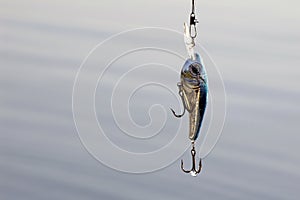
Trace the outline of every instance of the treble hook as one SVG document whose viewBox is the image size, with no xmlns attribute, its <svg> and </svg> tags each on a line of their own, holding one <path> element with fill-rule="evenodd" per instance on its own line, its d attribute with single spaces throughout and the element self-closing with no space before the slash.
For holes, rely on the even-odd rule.
<svg viewBox="0 0 300 200">
<path fill-rule="evenodd" d="M 181 118 L 185 113 L 186 108 L 184 99 L 182 90 L 182 86 L 181 83 L 178 83 L 177 85 L 179 89 L 179 94 L 182 100 L 183 105 L 184 109 L 182 114 L 176 114 L 176 112 L 171 108 L 170 108 L 174 116 L 178 118 Z"/>
<path fill-rule="evenodd" d="M 183 160 L 181 160 L 181 167 L 182 171 L 186 173 L 190 173 L 191 175 L 195 177 L 196 176 L 201 172 L 202 166 L 202 160 L 200 159 L 199 163 L 199 167 L 200 168 L 196 169 L 196 151 L 194 145 L 194 143 L 192 143 L 191 156 L 192 154 L 192 166 L 191 170 L 185 170 L 183 166 Z"/>
</svg>

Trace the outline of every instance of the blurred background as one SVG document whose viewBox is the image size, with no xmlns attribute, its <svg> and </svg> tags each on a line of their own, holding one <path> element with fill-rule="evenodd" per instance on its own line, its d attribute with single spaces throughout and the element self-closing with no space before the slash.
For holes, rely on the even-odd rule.
<svg viewBox="0 0 300 200">
<path fill-rule="evenodd" d="M 0 199 L 6 200 L 25 199 L 108 199 L 199 199 L 300 199 L 300 171 L 300 138 L 298 127 L 300 116 L 300 25 L 299 1 L 294 0 L 280 1 L 259 0 L 245 1 L 232 0 L 226 1 L 196 1 L 197 15 L 200 22 L 198 26 L 198 40 L 208 51 L 218 66 L 226 87 L 227 101 L 227 117 L 220 141 L 205 161 L 202 174 L 195 179 L 179 171 L 179 161 L 162 170 L 152 173 L 137 175 L 122 173 L 106 167 L 90 156 L 81 143 L 77 134 L 72 115 L 72 90 L 77 70 L 88 53 L 95 45 L 116 33 L 133 28 L 149 26 L 169 28 L 181 32 L 183 22 L 188 20 L 191 4 L 190 0 L 142 1 L 133 0 L 113 1 L 104 0 L 98 1 L 10 1 L 0 0 Z"/>
</svg>

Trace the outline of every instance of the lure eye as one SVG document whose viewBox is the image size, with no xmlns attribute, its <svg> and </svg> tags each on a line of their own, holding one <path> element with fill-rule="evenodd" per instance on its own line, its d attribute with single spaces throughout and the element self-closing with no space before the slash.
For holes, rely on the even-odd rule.
<svg viewBox="0 0 300 200">
<path fill-rule="evenodd" d="M 190 69 L 193 74 L 198 75 L 199 73 L 199 71 L 198 66 L 191 65 L 191 68 Z"/>
</svg>

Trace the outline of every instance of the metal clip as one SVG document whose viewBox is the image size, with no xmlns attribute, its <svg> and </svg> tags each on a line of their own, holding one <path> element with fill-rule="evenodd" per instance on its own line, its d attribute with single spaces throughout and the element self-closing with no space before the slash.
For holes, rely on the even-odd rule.
<svg viewBox="0 0 300 200">
<path fill-rule="evenodd" d="M 197 33 L 196 27 L 196 23 L 200 23 L 199 22 L 196 18 L 195 13 L 195 2 L 196 1 L 192 0 L 192 11 L 190 15 L 190 24 L 189 28 L 190 32 L 190 37 L 194 39 L 195 37 L 196 39 Z"/>
</svg>

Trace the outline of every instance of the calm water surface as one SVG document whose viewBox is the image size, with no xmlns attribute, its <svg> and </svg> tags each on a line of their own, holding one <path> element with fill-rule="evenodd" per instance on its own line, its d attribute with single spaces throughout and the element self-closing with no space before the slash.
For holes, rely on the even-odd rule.
<svg viewBox="0 0 300 200">
<path fill-rule="evenodd" d="M 33 1 L 0 1 L 0 8 L 0 176 L 0 199 L 6 200 L 25 199 L 35 200 L 46 199 L 138 199 L 293 199 L 299 199 L 300 173 L 299 143 L 300 95 L 300 15 L 298 9 L 300 5 L 298 1 L 260 1 L 256 0 L 247 2 L 234 0 L 226 1 L 196 1 L 199 12 L 199 40 L 208 51 L 218 65 L 226 86 L 227 98 L 227 117 L 222 136 L 216 147 L 205 160 L 203 173 L 196 179 L 179 172 L 179 161 L 160 171 L 148 174 L 136 175 L 121 173 L 106 167 L 91 157 L 83 147 L 77 134 L 72 115 L 72 89 L 75 76 L 80 64 L 89 51 L 97 44 L 111 35 L 127 29 L 148 26 L 163 27 L 181 31 L 183 21 L 187 21 L 189 10 L 189 1 L 138 1 L 130 0 L 114 2 L 105 0 L 101 1 Z M 155 98 L 155 87 L 150 91 Z M 162 38 L 161 43 L 168 42 Z M 184 158 L 189 159 L 188 152 Z M 146 36 L 140 40 L 148 40 Z"/>
</svg>

